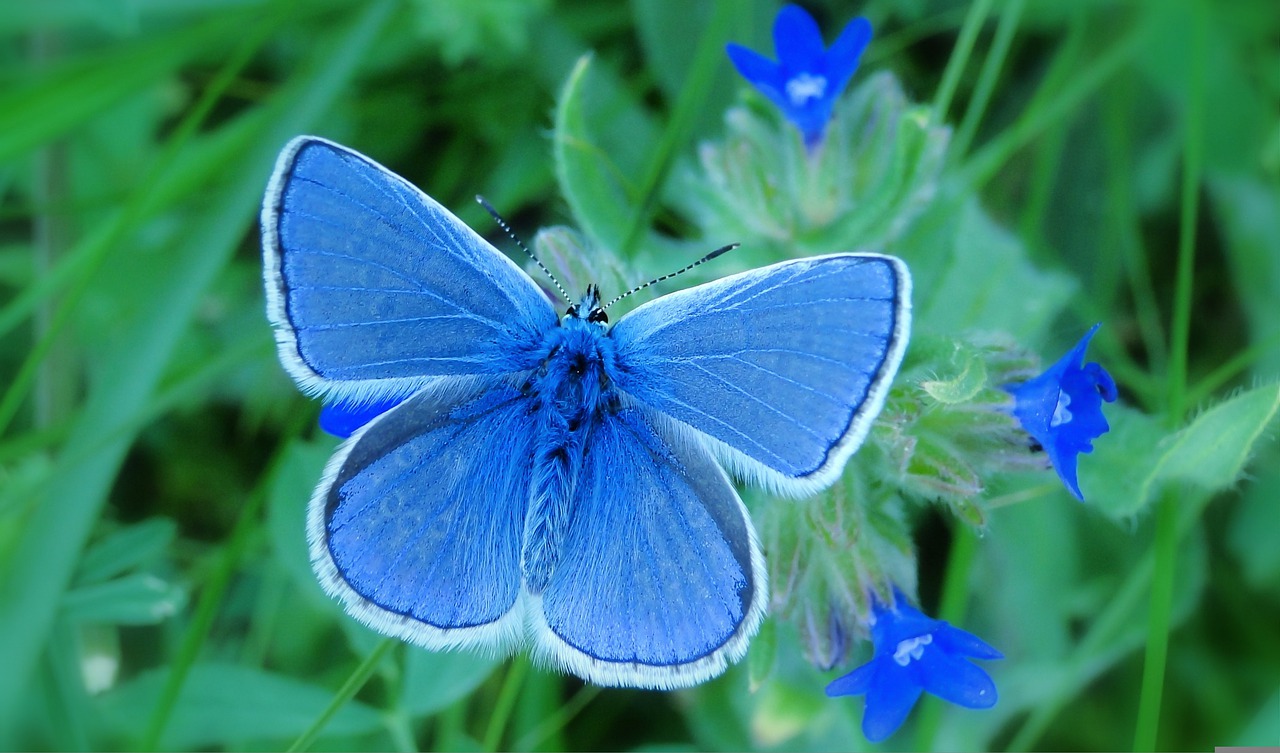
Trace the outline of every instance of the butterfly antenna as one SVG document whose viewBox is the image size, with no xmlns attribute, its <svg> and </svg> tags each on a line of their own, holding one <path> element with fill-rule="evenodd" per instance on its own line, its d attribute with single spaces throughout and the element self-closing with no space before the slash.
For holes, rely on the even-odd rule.
<svg viewBox="0 0 1280 753">
<path fill-rule="evenodd" d="M 484 197 L 477 195 L 475 198 L 480 205 L 487 210 L 499 226 L 534 262 L 547 276 L 555 286 L 568 305 L 573 305 L 573 302 L 561 284 L 551 272 L 532 252 L 521 240 L 505 220 L 501 217 L 497 211 Z"/>
<path fill-rule="evenodd" d="M 732 243 L 717 249 L 699 259 L 676 271 L 659 277 L 637 286 L 617 296 L 602 307 L 608 308 L 624 298 L 657 283 L 664 281 L 684 273 L 727 252 L 739 247 L 740 243 Z"/>
</svg>

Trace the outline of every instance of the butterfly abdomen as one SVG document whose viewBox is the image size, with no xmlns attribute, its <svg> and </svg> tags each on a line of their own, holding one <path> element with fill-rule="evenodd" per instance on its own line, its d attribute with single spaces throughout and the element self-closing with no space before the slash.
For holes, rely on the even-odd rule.
<svg viewBox="0 0 1280 753">
<path fill-rule="evenodd" d="M 537 436 L 534 453 L 529 506 L 522 558 L 522 570 L 529 589 L 536 594 L 544 590 L 554 571 L 572 516 L 572 502 L 588 439 L 600 407 L 609 391 L 606 350 L 611 346 L 595 325 L 582 326 L 576 321 L 548 335 L 547 354 L 531 385 L 537 411 Z"/>
</svg>

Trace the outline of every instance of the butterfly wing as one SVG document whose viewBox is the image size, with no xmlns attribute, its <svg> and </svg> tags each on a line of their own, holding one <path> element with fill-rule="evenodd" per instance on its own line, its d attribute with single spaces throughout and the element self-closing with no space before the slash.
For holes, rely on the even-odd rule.
<svg viewBox="0 0 1280 753">
<path fill-rule="evenodd" d="M 809 493 L 832 483 L 868 431 L 883 402 L 906 347 L 910 315 L 910 277 L 905 265 L 894 257 L 869 254 L 840 254 L 788 261 L 722 279 L 648 302 L 621 319 L 610 333 L 617 345 L 617 388 L 709 437 L 718 457 L 739 474 L 787 493 Z"/>
<path fill-rule="evenodd" d="M 518 643 L 524 634 L 520 556 L 531 471 L 532 444 L 535 434 L 526 396 L 517 389 L 502 386 L 486 391 L 422 392 L 375 420 L 338 448 L 309 506 L 308 531 L 313 567 L 326 591 L 341 600 L 350 614 L 374 629 L 434 650 L 468 645 L 504 649 Z"/>
<path fill-rule="evenodd" d="M 631 407 L 604 416 L 588 440 L 574 499 L 573 511 L 555 573 L 541 595 L 531 597 L 530 617 L 534 627 L 535 651 L 545 660 L 599 685 L 663 688 L 690 686 L 721 673 L 729 662 L 739 660 L 759 626 L 767 601 L 767 579 L 762 555 L 746 510 L 723 470 L 700 442 L 687 442 L 671 420 L 645 408 Z"/>
<path fill-rule="evenodd" d="M 279 157 L 267 191 L 262 214 L 265 280 L 269 317 L 275 327 L 281 361 L 304 390 L 358 403 L 382 397 L 407 395 L 439 377 L 509 373 L 531 368 L 527 356 L 557 319 L 553 307 L 527 275 L 442 206 L 403 179 L 361 154 L 320 138 L 305 136 L 291 140 Z"/>
</svg>

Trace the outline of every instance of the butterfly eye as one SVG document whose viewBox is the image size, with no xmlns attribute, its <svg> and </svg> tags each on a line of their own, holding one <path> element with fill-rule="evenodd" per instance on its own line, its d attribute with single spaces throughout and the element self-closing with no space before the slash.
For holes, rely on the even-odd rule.
<svg viewBox="0 0 1280 753">
<path fill-rule="evenodd" d="M 577 318 L 578 314 L 578 309 L 577 305 L 570 305 L 566 311 L 566 316 Z"/>
<path fill-rule="evenodd" d="M 592 323 L 608 323 L 608 316 L 602 308 L 594 308 L 589 314 L 588 321 Z"/>
</svg>

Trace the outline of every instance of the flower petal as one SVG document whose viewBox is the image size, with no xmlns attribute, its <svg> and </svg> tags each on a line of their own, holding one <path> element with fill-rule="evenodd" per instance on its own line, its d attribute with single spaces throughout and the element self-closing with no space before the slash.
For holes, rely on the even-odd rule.
<svg viewBox="0 0 1280 753">
<path fill-rule="evenodd" d="M 778 64 L 755 51 L 734 43 L 728 43 L 726 47 L 726 52 L 737 70 L 745 79 L 775 101 L 782 97 L 783 82 L 781 72 Z"/>
<path fill-rule="evenodd" d="M 924 690 L 946 701 L 968 708 L 989 708 L 997 702 L 998 696 L 995 684 L 987 673 L 977 666 L 964 659 L 949 654 L 936 648 L 926 650 L 915 666 L 917 676 Z"/>
<path fill-rule="evenodd" d="M 999 651 L 974 635 L 966 631 L 948 624 L 945 625 L 934 633 L 934 645 L 947 653 L 987 660 L 994 660 L 1003 659 L 1004 655 Z"/>
<path fill-rule="evenodd" d="M 832 681 L 826 688 L 825 692 L 828 697 L 834 697 L 848 695 L 856 695 L 866 693 L 873 683 L 878 666 L 884 662 L 878 659 L 874 659 L 856 668 L 847 674 Z"/>
<path fill-rule="evenodd" d="M 856 71 L 861 55 L 872 38 L 873 32 L 870 22 L 865 18 L 860 17 L 852 20 L 846 26 L 837 40 L 827 52 L 827 74 L 832 88 L 837 91 L 841 90 Z"/>
<path fill-rule="evenodd" d="M 881 670 L 877 672 L 868 690 L 862 726 L 864 734 L 869 741 L 878 742 L 892 735 L 903 723 L 923 691 L 910 672 L 890 662 L 880 662 Z"/>
<path fill-rule="evenodd" d="M 776 17 L 773 29 L 775 49 L 779 64 L 788 78 L 796 73 L 805 72 L 823 73 L 822 67 L 825 47 L 821 32 L 816 22 L 808 12 L 796 5 L 787 5 L 780 10 Z"/>
<path fill-rule="evenodd" d="M 1092 452 L 1092 440 L 1105 434 L 1110 428 L 1102 411 L 1102 403 L 1116 400 L 1117 392 L 1114 380 L 1098 363 L 1082 364 L 1085 352 L 1090 341 L 1101 325 L 1096 323 L 1071 350 L 1040 375 L 1024 383 L 1005 387 L 1015 398 L 1013 414 L 1024 428 L 1045 450 L 1053 467 L 1068 490 L 1080 501 L 1084 499 L 1077 482 L 1077 454 Z"/>
</svg>

